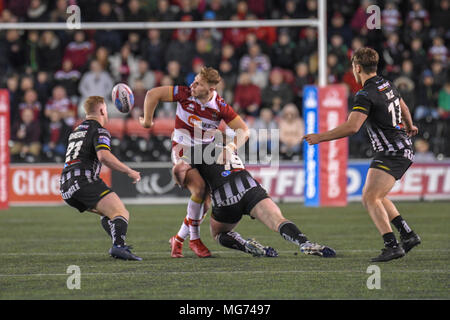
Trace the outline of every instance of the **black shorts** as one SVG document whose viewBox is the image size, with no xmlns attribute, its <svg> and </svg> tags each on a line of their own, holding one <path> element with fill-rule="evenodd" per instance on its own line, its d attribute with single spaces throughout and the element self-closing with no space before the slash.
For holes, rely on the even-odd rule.
<svg viewBox="0 0 450 320">
<path fill-rule="evenodd" d="M 219 207 L 213 206 L 212 212 L 211 216 L 218 222 L 227 223 L 233 224 L 239 222 L 243 215 L 250 215 L 251 210 L 253 209 L 255 205 L 264 199 L 269 198 L 269 196 L 264 188 L 258 184 L 257 186 L 250 189 L 246 192 L 240 201 L 235 204 L 228 206 Z"/>
<path fill-rule="evenodd" d="M 90 182 L 84 179 L 72 179 L 67 181 L 61 185 L 61 193 L 63 198 L 66 203 L 82 212 L 89 210 L 94 209 L 99 201 L 105 196 L 113 191 L 100 179 Z"/>
<path fill-rule="evenodd" d="M 397 180 L 401 179 L 405 172 L 406 172 L 413 162 L 409 159 L 401 155 L 387 155 L 382 152 L 376 154 L 372 162 L 371 163 L 370 168 L 374 168 L 382 170 L 391 175 Z"/>
</svg>

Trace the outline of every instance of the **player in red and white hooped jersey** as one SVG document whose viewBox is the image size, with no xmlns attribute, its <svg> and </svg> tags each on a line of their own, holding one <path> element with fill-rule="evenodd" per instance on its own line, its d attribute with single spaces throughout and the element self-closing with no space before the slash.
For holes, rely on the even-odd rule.
<svg viewBox="0 0 450 320">
<path fill-rule="evenodd" d="M 156 107 L 160 101 L 167 102 L 177 101 L 175 128 L 172 139 L 173 146 L 172 155 L 174 180 L 182 187 L 186 187 L 192 193 L 187 208 L 187 214 L 177 235 L 170 239 L 172 250 L 171 257 L 183 257 L 182 252 L 183 241 L 190 235 L 189 247 L 200 257 L 208 257 L 212 255 L 200 239 L 200 224 L 209 207 L 210 201 L 206 184 L 199 172 L 192 164 L 186 153 L 195 145 L 206 145 L 212 142 L 222 119 L 236 134 L 233 141 L 228 144 L 224 150 L 229 150 L 220 157 L 223 161 L 245 143 L 248 137 L 248 129 L 245 123 L 236 113 L 217 93 L 216 86 L 221 80 L 218 70 L 208 67 L 203 67 L 190 86 L 165 86 L 153 88 L 147 92 L 144 104 L 144 116 L 139 119 L 143 127 L 150 128 L 153 124 L 153 117 Z"/>
</svg>

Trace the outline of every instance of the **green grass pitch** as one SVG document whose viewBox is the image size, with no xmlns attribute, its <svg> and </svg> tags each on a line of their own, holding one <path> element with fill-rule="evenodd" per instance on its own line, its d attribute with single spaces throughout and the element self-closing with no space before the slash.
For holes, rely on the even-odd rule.
<svg viewBox="0 0 450 320">
<path fill-rule="evenodd" d="M 302 255 L 296 246 L 282 239 L 278 233 L 271 231 L 259 222 L 244 216 L 236 230 L 247 238 L 251 237 L 278 250 L 279 258 L 255 258 L 247 254 L 222 247 L 213 241 L 209 233 L 209 214 L 202 226 L 202 238 L 215 257 L 207 259 L 198 259 L 186 244 L 184 250 L 185 258 L 171 259 L 168 239 L 177 231 L 185 213 L 185 205 L 147 206 L 127 206 L 131 214 L 127 243 L 134 245 L 134 252 L 144 258 L 142 262 L 121 261 L 110 258 L 107 252 L 110 246 L 110 241 L 100 225 L 99 216 L 89 213 L 80 213 L 68 207 L 16 207 L 0 212 L 0 299 L 226 299 L 446 299 L 450 298 L 450 270 L 449 265 L 450 233 L 450 202 L 418 203 L 399 202 L 398 208 L 410 225 L 422 237 L 422 244 L 401 259 L 385 263 L 377 263 L 381 271 L 381 289 L 368 290 L 366 283 L 370 275 L 367 271 L 371 258 L 379 254 L 382 244 L 381 238 L 361 204 L 353 203 L 345 208 L 307 208 L 300 204 L 280 204 L 284 215 L 296 223 L 311 240 L 328 245 L 336 249 L 338 257 L 330 259 Z M 81 271 L 81 289 L 68 290 L 66 283 L 70 275 L 66 272 L 69 265 L 78 265 Z"/>
</svg>

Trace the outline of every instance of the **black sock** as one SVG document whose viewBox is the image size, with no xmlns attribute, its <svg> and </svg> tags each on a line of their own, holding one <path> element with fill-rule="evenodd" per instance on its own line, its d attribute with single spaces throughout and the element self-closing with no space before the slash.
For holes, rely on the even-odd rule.
<svg viewBox="0 0 450 320">
<path fill-rule="evenodd" d="M 246 240 L 243 239 L 240 234 L 236 232 L 231 231 L 229 232 L 223 232 L 218 234 L 217 239 L 218 243 L 225 247 L 246 252 L 244 243 L 245 244 Z"/>
<path fill-rule="evenodd" d="M 393 232 L 388 232 L 390 233 L 387 233 L 382 236 L 383 238 L 385 247 L 397 247 L 398 245 L 398 243 L 395 236 Z"/>
<path fill-rule="evenodd" d="M 111 237 L 111 232 L 110 219 L 107 217 L 106 216 L 102 216 L 101 219 L 101 224 L 103 228 L 110 237 Z"/>
<path fill-rule="evenodd" d="M 111 233 L 113 244 L 119 246 L 124 246 L 125 244 L 126 233 L 127 233 L 128 222 L 125 218 L 121 216 L 118 216 L 111 220 Z"/>
<path fill-rule="evenodd" d="M 408 225 L 404 219 L 399 215 L 391 221 L 392 223 L 397 229 L 402 237 L 408 236 L 408 234 L 412 232 L 412 230 Z"/>
<path fill-rule="evenodd" d="M 285 240 L 292 242 L 298 245 L 299 245 L 307 241 L 308 241 L 307 237 L 299 230 L 295 224 L 289 221 L 286 221 L 281 224 L 278 231 Z"/>
</svg>

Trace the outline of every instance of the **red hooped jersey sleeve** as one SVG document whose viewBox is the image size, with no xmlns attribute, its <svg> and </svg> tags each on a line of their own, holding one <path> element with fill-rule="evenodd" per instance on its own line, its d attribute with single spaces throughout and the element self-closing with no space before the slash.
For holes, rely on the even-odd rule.
<svg viewBox="0 0 450 320">
<path fill-rule="evenodd" d="M 191 96 L 191 91 L 189 87 L 185 86 L 178 86 L 178 85 L 173 87 L 173 101 L 181 101 L 185 100 Z"/>
<path fill-rule="evenodd" d="M 225 102 L 222 98 L 218 97 L 217 101 L 217 105 L 219 106 L 220 111 L 220 115 L 221 117 L 227 124 L 236 118 L 238 115 L 230 105 Z"/>
</svg>

